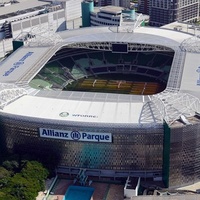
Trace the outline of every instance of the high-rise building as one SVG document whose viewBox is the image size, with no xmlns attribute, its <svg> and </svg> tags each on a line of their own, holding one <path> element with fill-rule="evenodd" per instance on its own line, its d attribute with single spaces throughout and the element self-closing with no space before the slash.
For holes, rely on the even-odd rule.
<svg viewBox="0 0 200 200">
<path fill-rule="evenodd" d="M 131 7 L 130 6 L 130 0 L 120 0 L 120 5 L 119 6 L 127 8 Z"/>
<path fill-rule="evenodd" d="M 149 10 L 150 16 L 150 24 L 156 26 L 161 26 L 175 21 L 186 22 L 191 22 L 196 21 L 199 17 L 199 0 L 154 0 L 150 0 Z"/>
<path fill-rule="evenodd" d="M 131 7 L 130 6 L 130 0 L 99 0 L 98 2 L 98 6 L 105 6 L 110 5 L 119 6 L 127 8 Z"/>
<path fill-rule="evenodd" d="M 141 13 L 149 15 L 149 8 L 150 0 L 138 0 L 138 11 Z"/>
<path fill-rule="evenodd" d="M 98 6 L 103 6 L 112 5 L 112 0 L 99 0 L 98 2 Z"/>
</svg>

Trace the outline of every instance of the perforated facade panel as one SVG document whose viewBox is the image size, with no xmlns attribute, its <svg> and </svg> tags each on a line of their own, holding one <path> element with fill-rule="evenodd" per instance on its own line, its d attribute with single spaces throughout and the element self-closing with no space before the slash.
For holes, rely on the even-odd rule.
<svg viewBox="0 0 200 200">
<path fill-rule="evenodd" d="M 45 23 L 48 22 L 48 16 L 45 16 L 40 18 L 41 23 Z"/>
<path fill-rule="evenodd" d="M 22 22 L 22 24 L 23 28 L 27 28 L 31 26 L 30 20 L 29 20 Z"/>
<path fill-rule="evenodd" d="M 62 165 L 70 167 L 83 167 L 99 169 L 122 170 L 149 171 L 149 170 L 156 171 L 162 169 L 163 133 L 163 129 L 162 125 L 158 129 L 152 128 L 115 128 L 101 127 L 103 128 L 81 127 L 76 127 L 60 125 L 57 123 L 49 123 L 25 121 L 23 120 L 3 117 L 1 120 L 1 124 L 3 132 L 3 138 L 5 145 L 5 149 L 11 151 L 15 151 L 23 153 L 31 153 L 42 156 L 46 156 L 52 153 L 52 157 L 55 156 L 58 160 L 58 165 Z M 75 131 L 98 132 L 112 133 L 112 143 L 81 142 L 56 139 L 46 139 L 39 136 L 38 129 L 41 127 L 63 130 Z"/>
<path fill-rule="evenodd" d="M 169 186 L 184 185 L 192 183 L 200 179 L 200 175 L 200 124 L 194 124 L 192 125 L 186 126 L 172 127 L 171 130 L 170 151 L 170 159 L 169 180 Z"/>
<path fill-rule="evenodd" d="M 12 29 L 14 31 L 22 30 L 21 29 L 21 22 L 17 22 L 19 23 L 13 24 Z"/>
<path fill-rule="evenodd" d="M 32 26 L 40 25 L 39 24 L 39 18 L 36 18 L 31 20 Z"/>
</svg>

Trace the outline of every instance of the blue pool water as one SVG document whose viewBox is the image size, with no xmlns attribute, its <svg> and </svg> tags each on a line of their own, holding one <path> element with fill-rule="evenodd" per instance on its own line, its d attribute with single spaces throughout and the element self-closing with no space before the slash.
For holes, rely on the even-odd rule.
<svg viewBox="0 0 200 200">
<path fill-rule="evenodd" d="M 93 194 L 94 190 L 94 188 L 90 187 L 74 186 L 69 186 L 68 190 L 66 192 L 64 198 L 63 196 L 63 200 L 90 200 Z"/>
</svg>

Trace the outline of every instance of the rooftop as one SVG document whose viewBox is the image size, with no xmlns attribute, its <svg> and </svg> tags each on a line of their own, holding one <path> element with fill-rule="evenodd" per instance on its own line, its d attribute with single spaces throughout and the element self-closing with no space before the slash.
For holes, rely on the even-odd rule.
<svg viewBox="0 0 200 200">
<path fill-rule="evenodd" d="M 22 97 L 16 101 L 4 107 L 3 112 L 26 117 L 32 117 L 37 116 L 38 119 L 45 119 L 50 118 L 53 120 L 57 120 L 66 122 L 69 121 L 84 122 L 101 123 L 124 124 L 139 124 L 141 116 L 141 111 L 143 107 L 142 96 L 140 101 L 137 102 L 135 101 L 124 102 L 123 99 L 119 100 L 116 103 L 116 98 L 121 95 L 106 94 L 102 97 L 108 96 L 113 102 L 105 101 L 94 101 L 90 100 L 84 101 L 79 97 L 77 92 L 73 94 L 77 96 L 77 100 L 64 99 L 52 98 L 48 98 L 48 102 L 46 97 L 30 96 L 26 95 Z M 78 93 L 83 96 L 88 94 L 82 93 Z M 66 112 L 69 115 L 62 115 Z M 92 94 L 95 95 L 102 95 L 100 94 Z M 62 94 L 62 92 L 59 93 Z"/>
<path fill-rule="evenodd" d="M 0 19 L 4 19 L 14 16 L 19 14 L 17 13 L 24 14 L 28 12 L 32 12 L 36 10 L 43 9 L 47 6 L 51 4 L 50 2 L 41 1 L 37 0 L 19 0 L 15 2 L 17 3 L 12 3 L 11 5 L 7 5 L 7 6 L 0 7 Z"/>
<path fill-rule="evenodd" d="M 109 13 L 118 14 L 122 12 L 123 9 L 124 11 L 124 8 L 116 6 L 104 6 L 106 7 L 101 7 L 100 10 L 101 12 L 105 12 Z"/>
<path fill-rule="evenodd" d="M 162 26 L 161 28 L 174 30 L 176 31 L 183 32 L 195 35 L 200 35 L 200 27 L 199 25 L 191 24 L 180 22 L 176 22 L 178 21 L 174 22 L 173 22 L 169 24 Z"/>
<path fill-rule="evenodd" d="M 148 120 L 145 122 L 146 118 L 141 121 L 142 113 L 144 110 L 145 103 L 149 101 L 148 97 L 140 96 L 116 94 L 110 94 L 79 92 L 45 91 L 36 91 L 38 92 L 31 95 L 26 95 L 11 103 L 4 107 L 3 112 L 9 114 L 13 114 L 17 116 L 34 117 L 40 119 L 50 118 L 54 120 L 57 120 L 62 123 L 87 122 L 100 125 L 105 124 L 110 124 L 130 126 L 139 126 L 152 123 L 153 124 L 160 123 L 161 118 L 157 117 L 157 113 L 150 112 Z M 59 34 L 63 41 L 54 46 L 42 46 L 33 47 L 29 46 L 21 48 L 14 53 L 1 63 L 0 70 L 0 79 L 2 83 L 10 83 L 17 84 L 21 82 L 29 82 L 44 65 L 55 53 L 60 48 L 69 44 L 79 44 L 93 42 L 100 42 L 104 43 L 113 42 L 122 42 L 142 44 L 162 45 L 173 49 L 179 53 L 182 42 L 192 37 L 192 35 L 181 32 L 168 29 L 163 29 L 148 27 L 141 27 L 133 30 L 133 32 L 128 32 L 124 30 L 120 32 L 115 32 L 109 27 L 91 27 L 68 31 L 64 31 Z M 187 90 L 195 92 L 195 95 L 199 93 L 199 87 L 196 83 L 198 79 L 198 76 L 196 63 L 199 63 L 200 57 L 192 52 L 185 52 L 184 69 L 180 87 L 183 92 Z M 69 113 L 63 117 L 62 113 Z M 195 74 L 197 78 L 192 78 Z M 185 83 L 191 83 L 186 86 Z"/>
</svg>

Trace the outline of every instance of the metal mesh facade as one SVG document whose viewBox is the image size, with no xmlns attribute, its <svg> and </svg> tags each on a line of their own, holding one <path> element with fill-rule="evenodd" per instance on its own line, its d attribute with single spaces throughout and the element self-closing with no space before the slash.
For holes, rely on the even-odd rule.
<svg viewBox="0 0 200 200">
<path fill-rule="evenodd" d="M 161 124 L 160 128 L 150 127 L 137 128 L 115 128 L 105 127 L 99 128 L 89 127 L 77 127 L 58 124 L 51 124 L 40 122 L 35 122 L 11 118 L 3 116 L 5 117 L 1 117 L 1 127 L 2 131 L 1 136 L 1 140 L 4 145 L 5 150 L 13 151 L 23 153 L 28 153 L 35 154 L 46 157 L 50 155 L 56 157 L 58 165 L 63 165 L 69 167 L 84 167 L 98 169 L 120 170 L 145 171 L 151 170 L 152 171 L 162 170 L 163 138 L 163 128 Z M 42 127 L 54 129 L 71 130 L 102 132 L 108 132 L 112 134 L 112 143 L 81 142 L 61 140 L 59 139 L 46 139 L 39 136 L 38 128 Z"/>
<path fill-rule="evenodd" d="M 170 151 L 170 158 L 169 179 L 169 186 L 186 185 L 191 184 L 195 182 L 200 179 L 200 124 L 197 123 L 192 125 L 186 126 L 181 125 L 177 126 L 172 126 L 171 128 Z"/>
<path fill-rule="evenodd" d="M 164 137 L 167 133 L 163 126 L 149 127 L 151 126 L 131 127 L 96 127 L 91 125 L 85 126 L 82 125 L 78 126 L 69 125 L 45 120 L 41 121 L 35 118 L 27 119 L 9 116 L 5 115 L 0 117 L 1 133 L 0 137 L 1 145 L 1 150 L 24 154 L 31 154 L 42 157 L 51 157 L 51 162 L 55 161 L 57 165 L 69 167 L 81 167 L 95 169 L 120 170 L 122 171 L 151 172 L 163 171 L 165 177 L 167 165 L 169 170 L 167 174 L 168 186 L 173 187 L 194 183 L 200 179 L 200 125 L 197 120 L 191 125 L 186 126 L 178 122 L 168 128 L 170 137 L 168 139 Z M 72 131 L 76 130 L 89 132 L 112 133 L 112 143 L 81 142 L 75 141 L 70 141 L 58 139 L 43 138 L 39 136 L 39 128 L 47 128 Z M 164 148 L 165 148 L 168 146 L 169 157 L 166 159 Z M 169 142 L 163 145 L 166 140 Z M 166 165 L 165 162 L 170 163 Z"/>
</svg>

